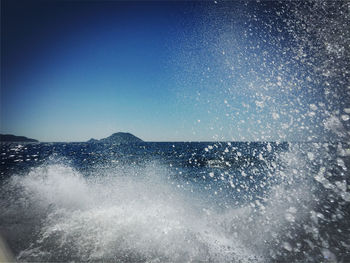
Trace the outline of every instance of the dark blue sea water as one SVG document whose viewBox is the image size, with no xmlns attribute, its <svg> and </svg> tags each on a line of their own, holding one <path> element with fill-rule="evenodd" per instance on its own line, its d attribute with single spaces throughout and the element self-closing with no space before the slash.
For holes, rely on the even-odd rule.
<svg viewBox="0 0 350 263">
<path fill-rule="evenodd" d="M 349 147 L 348 143 L 247 143 L 243 142 L 149 143 L 119 145 L 96 143 L 63 143 L 1 144 L 0 233 L 10 250 L 14 259 L 21 261 L 95 261 L 120 262 L 350 262 L 350 238 Z"/>
</svg>

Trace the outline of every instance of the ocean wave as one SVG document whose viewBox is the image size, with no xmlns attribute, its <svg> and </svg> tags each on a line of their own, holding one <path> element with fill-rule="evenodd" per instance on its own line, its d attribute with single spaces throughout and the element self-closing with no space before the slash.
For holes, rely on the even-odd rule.
<svg viewBox="0 0 350 263">
<path fill-rule="evenodd" d="M 0 220 L 1 232 L 18 261 L 103 261 L 131 262 L 253 262 L 290 261 L 333 261 L 345 259 L 349 248 L 347 237 L 349 231 L 347 219 L 348 193 L 339 179 L 345 166 L 337 157 L 331 158 L 329 149 L 325 152 L 322 145 L 291 145 L 289 151 L 280 153 L 268 164 L 274 168 L 267 176 L 272 183 L 267 186 L 267 181 L 249 175 L 255 184 L 245 184 L 243 175 L 235 181 L 229 181 L 237 174 L 224 177 L 208 174 L 202 181 L 188 180 L 188 176 L 177 174 L 164 163 L 155 161 L 140 165 L 124 165 L 99 168 L 91 166 L 89 173 L 85 174 L 74 168 L 67 159 L 60 159 L 40 165 L 21 175 L 15 175 L 2 182 Z M 245 198 L 238 202 L 232 202 L 234 195 L 244 194 Z M 223 189 L 221 181 L 226 183 L 230 191 Z M 260 187 L 262 191 L 255 192 Z M 333 227 L 328 226 L 332 221 Z"/>
</svg>

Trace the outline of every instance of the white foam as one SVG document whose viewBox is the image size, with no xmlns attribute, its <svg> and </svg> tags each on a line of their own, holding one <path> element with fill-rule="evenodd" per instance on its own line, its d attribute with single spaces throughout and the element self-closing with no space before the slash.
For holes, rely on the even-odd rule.
<svg viewBox="0 0 350 263">
<path fill-rule="evenodd" d="M 199 200 L 190 198 L 171 185 L 161 174 L 167 174 L 165 170 L 153 165 L 142 169 L 131 168 L 113 171 L 106 175 L 96 174 L 96 176 L 85 177 L 71 168 L 63 165 L 50 165 L 37 168 L 24 177 L 16 176 L 12 182 L 23 187 L 30 202 L 40 205 L 43 211 L 49 211 L 43 219 L 39 236 L 33 244 L 19 254 L 18 260 L 71 260 L 75 258 L 82 260 L 141 260 L 181 262 L 194 261 L 207 261 L 212 260 L 224 262 L 232 259 L 244 261 L 258 256 L 247 247 L 229 235 L 226 228 L 218 227 L 212 215 L 204 212 Z"/>
</svg>

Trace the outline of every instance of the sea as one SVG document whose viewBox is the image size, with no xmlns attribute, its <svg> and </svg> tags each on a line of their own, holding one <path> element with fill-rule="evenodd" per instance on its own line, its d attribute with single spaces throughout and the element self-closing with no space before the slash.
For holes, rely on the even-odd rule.
<svg viewBox="0 0 350 263">
<path fill-rule="evenodd" d="M 314 142 L 310 143 L 274 142 L 146 142 L 134 144 L 97 143 L 1 143 L 0 206 L 0 234 L 7 259 L 22 262 L 350 262 L 350 142 Z"/>
</svg>

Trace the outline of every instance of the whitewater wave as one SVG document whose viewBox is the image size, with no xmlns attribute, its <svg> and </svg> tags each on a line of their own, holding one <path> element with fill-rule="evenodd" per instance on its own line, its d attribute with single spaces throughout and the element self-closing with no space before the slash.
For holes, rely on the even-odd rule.
<svg viewBox="0 0 350 263">
<path fill-rule="evenodd" d="M 26 214 L 33 212 L 29 217 L 34 216 L 39 230 L 33 238 L 33 242 L 19 253 L 18 257 L 19 261 L 96 260 L 152 261 L 221 261 L 234 258 L 240 260 L 254 258 L 254 253 L 240 244 L 238 240 L 232 240 L 223 229 L 218 229 L 209 210 L 202 207 L 198 200 L 189 197 L 179 191 L 162 176 L 165 171 L 155 166 L 146 167 L 142 172 L 131 168 L 108 175 L 85 177 L 70 167 L 58 164 L 38 167 L 25 176 L 16 176 L 11 181 L 11 186 L 21 190 L 21 197 L 18 198 L 28 210 Z M 34 205 L 35 209 L 31 210 Z"/>
<path fill-rule="evenodd" d="M 233 196 L 227 195 L 227 201 L 218 198 L 216 202 L 210 202 L 204 191 L 199 191 L 203 186 L 198 182 L 182 180 L 163 165 L 155 162 L 139 166 L 114 166 L 109 169 L 92 168 L 88 175 L 83 174 L 62 161 L 52 164 L 47 163 L 32 169 L 28 174 L 13 176 L 2 185 L 0 229 L 19 261 L 92 261 L 143 262 L 255 262 L 310 260 L 337 261 L 337 253 L 330 247 L 333 242 L 339 242 L 335 245 L 342 249 L 338 254 L 343 255 L 347 248 L 346 238 L 337 238 L 334 233 L 337 229 L 328 227 L 328 216 L 324 209 L 327 200 L 323 201 L 324 185 L 319 186 L 319 170 L 313 171 L 309 161 L 305 159 L 305 146 L 301 152 L 296 149 L 279 155 L 279 164 L 274 174 L 269 175 L 276 183 L 260 196 L 252 196 L 238 205 L 228 201 Z M 345 199 L 331 215 L 338 217 L 337 226 L 346 235 L 344 212 Z M 333 192 L 344 198 L 344 192 L 334 187 Z M 317 158 L 316 150 L 311 159 Z M 232 186 L 232 192 L 240 190 Z M 257 181 L 255 186 L 265 182 Z M 208 180 L 217 180 L 208 176 Z M 217 202 L 224 202 L 219 206 Z"/>
</svg>

